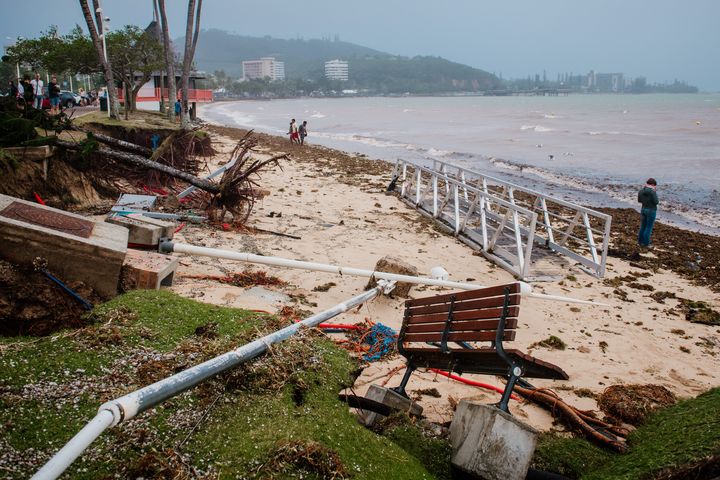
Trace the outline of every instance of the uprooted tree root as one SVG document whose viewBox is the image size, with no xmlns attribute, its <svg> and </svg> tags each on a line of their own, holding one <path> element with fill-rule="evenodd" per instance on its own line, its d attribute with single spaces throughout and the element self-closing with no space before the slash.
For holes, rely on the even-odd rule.
<svg viewBox="0 0 720 480">
<path fill-rule="evenodd" d="M 251 150 L 256 146 L 257 141 L 250 130 L 238 143 L 232 153 L 230 161 L 233 165 L 224 172 L 219 184 L 220 191 L 214 194 L 206 208 L 206 212 L 210 221 L 222 223 L 227 212 L 231 214 L 234 224 L 244 224 L 248 218 L 256 201 L 264 196 L 265 192 L 259 188 L 258 180 L 262 171 L 269 166 L 280 166 L 279 160 L 288 158 L 287 154 L 280 154 L 264 160 L 259 160 L 250 155 Z"/>
<path fill-rule="evenodd" d="M 257 473 L 260 478 L 274 478 L 301 470 L 325 479 L 344 479 L 350 477 L 349 472 L 342 462 L 337 452 L 319 442 L 299 440 L 295 441 L 282 441 L 269 453 L 267 461 L 258 468 Z"/>
<path fill-rule="evenodd" d="M 673 405 L 677 402 L 675 395 L 665 387 L 660 385 L 646 384 L 648 385 L 614 385 L 605 389 L 598 399 L 598 406 L 606 413 L 629 424 L 637 426 L 645 422 L 648 415 L 656 410 Z"/>
</svg>

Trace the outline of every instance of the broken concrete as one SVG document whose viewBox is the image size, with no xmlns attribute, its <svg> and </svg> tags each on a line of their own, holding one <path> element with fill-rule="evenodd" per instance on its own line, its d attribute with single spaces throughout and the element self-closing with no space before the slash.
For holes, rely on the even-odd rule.
<svg viewBox="0 0 720 480">
<path fill-rule="evenodd" d="M 418 276 L 418 271 L 416 267 L 396 257 L 390 256 L 385 256 L 376 263 L 375 271 L 413 276 Z M 392 292 L 392 295 L 405 298 L 407 297 L 412 286 L 410 283 L 398 282 Z M 375 279 L 371 278 L 365 289 L 370 289 L 375 287 L 377 283 Z"/>
<path fill-rule="evenodd" d="M 488 480 L 521 480 L 525 479 L 537 442 L 537 431 L 496 407 L 462 399 L 459 404 L 450 427 L 450 439 L 453 449 L 452 464 L 462 470 Z"/>
<path fill-rule="evenodd" d="M 122 215 L 111 215 L 106 220 L 106 222 L 121 226 L 127 228 L 129 232 L 128 242 L 135 245 L 156 246 L 163 237 L 171 239 L 174 233 L 174 227 L 172 223 L 137 215 L 128 216 Z"/>
<path fill-rule="evenodd" d="M 82 281 L 103 297 L 110 298 L 117 294 L 118 281 L 127 246 L 128 230 L 102 222 L 95 222 L 78 215 L 0 194 L 0 257 L 19 265 L 31 267 L 35 258 L 40 257 L 47 260 L 47 269 L 65 282 Z"/>
<path fill-rule="evenodd" d="M 415 416 L 421 415 L 423 410 L 421 406 L 407 398 L 388 388 L 376 385 L 371 385 L 368 390 L 365 396 L 368 399 L 376 401 L 396 410 L 408 412 Z M 369 427 L 373 426 L 386 416 L 375 412 L 366 411 L 361 418 L 362 423 Z"/>
<path fill-rule="evenodd" d="M 135 289 L 150 289 L 159 290 L 161 286 L 172 286 L 174 278 L 174 274 L 179 264 L 179 257 L 175 257 L 154 252 L 142 251 L 128 249 L 122 269 L 122 287 L 124 291 Z"/>
</svg>

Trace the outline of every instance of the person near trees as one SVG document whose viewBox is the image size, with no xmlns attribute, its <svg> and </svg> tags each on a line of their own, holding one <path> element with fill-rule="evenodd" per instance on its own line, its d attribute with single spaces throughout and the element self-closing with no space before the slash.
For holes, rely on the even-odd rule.
<svg viewBox="0 0 720 480">
<path fill-rule="evenodd" d="M 30 78 L 26 75 L 23 81 L 23 98 L 27 107 L 30 107 L 34 105 L 34 99 L 35 101 L 34 93 L 34 89 Z"/>
<path fill-rule="evenodd" d="M 60 88 L 57 82 L 57 78 L 53 75 L 48 85 L 48 93 L 50 104 L 50 114 L 55 115 L 59 114 L 60 110 Z"/>
<path fill-rule="evenodd" d="M 656 217 L 658 201 L 658 197 L 656 192 L 657 184 L 655 178 L 649 178 L 646 182 L 645 186 L 638 191 L 638 202 L 642 204 L 641 213 L 641 223 L 638 235 L 638 242 L 641 248 L 650 248 L 650 239 Z"/>
<path fill-rule="evenodd" d="M 34 107 L 37 109 L 42 109 L 43 96 L 44 92 L 44 82 L 40 79 L 40 74 L 36 72 L 35 77 L 31 82 L 32 90 L 34 98 Z"/>
<path fill-rule="evenodd" d="M 8 97 L 15 98 L 18 96 L 18 89 L 15 85 L 14 81 L 10 79 L 8 87 L 8 94 L 7 92 Z"/>
</svg>

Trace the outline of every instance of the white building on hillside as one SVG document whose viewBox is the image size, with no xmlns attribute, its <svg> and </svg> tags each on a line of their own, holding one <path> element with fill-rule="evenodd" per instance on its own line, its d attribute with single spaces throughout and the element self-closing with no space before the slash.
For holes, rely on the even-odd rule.
<svg viewBox="0 0 720 480">
<path fill-rule="evenodd" d="M 348 62 L 336 59 L 326 62 L 325 63 L 325 75 L 327 79 L 334 80 L 347 81 L 349 78 Z"/>
<path fill-rule="evenodd" d="M 243 61 L 243 80 L 257 79 L 261 79 L 268 77 L 272 80 L 285 80 L 285 71 L 284 62 L 278 61 L 273 57 L 263 57 L 259 60 Z"/>
</svg>

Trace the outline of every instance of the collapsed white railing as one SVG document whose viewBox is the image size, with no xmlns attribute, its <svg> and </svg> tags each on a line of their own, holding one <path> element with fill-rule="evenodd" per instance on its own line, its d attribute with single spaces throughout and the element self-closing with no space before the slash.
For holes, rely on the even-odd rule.
<svg viewBox="0 0 720 480">
<path fill-rule="evenodd" d="M 394 177 L 401 181 L 400 194 L 402 199 L 411 204 L 421 212 L 430 216 L 443 225 L 462 241 L 476 247 L 488 258 L 520 278 L 526 277 L 529 273 L 532 260 L 532 251 L 537 220 L 537 213 L 478 188 L 440 172 L 398 159 Z"/>
<path fill-rule="evenodd" d="M 540 221 L 536 224 L 535 241 L 543 244 L 556 252 L 572 258 L 591 270 L 598 277 L 602 278 L 605 273 L 612 217 L 606 214 L 487 175 L 446 162 L 435 160 L 432 169 L 457 180 L 466 185 L 474 187 L 514 204 L 522 206 L 538 213 Z M 407 163 L 401 160 L 397 164 Z M 462 193 L 467 197 L 467 192 Z"/>
</svg>

